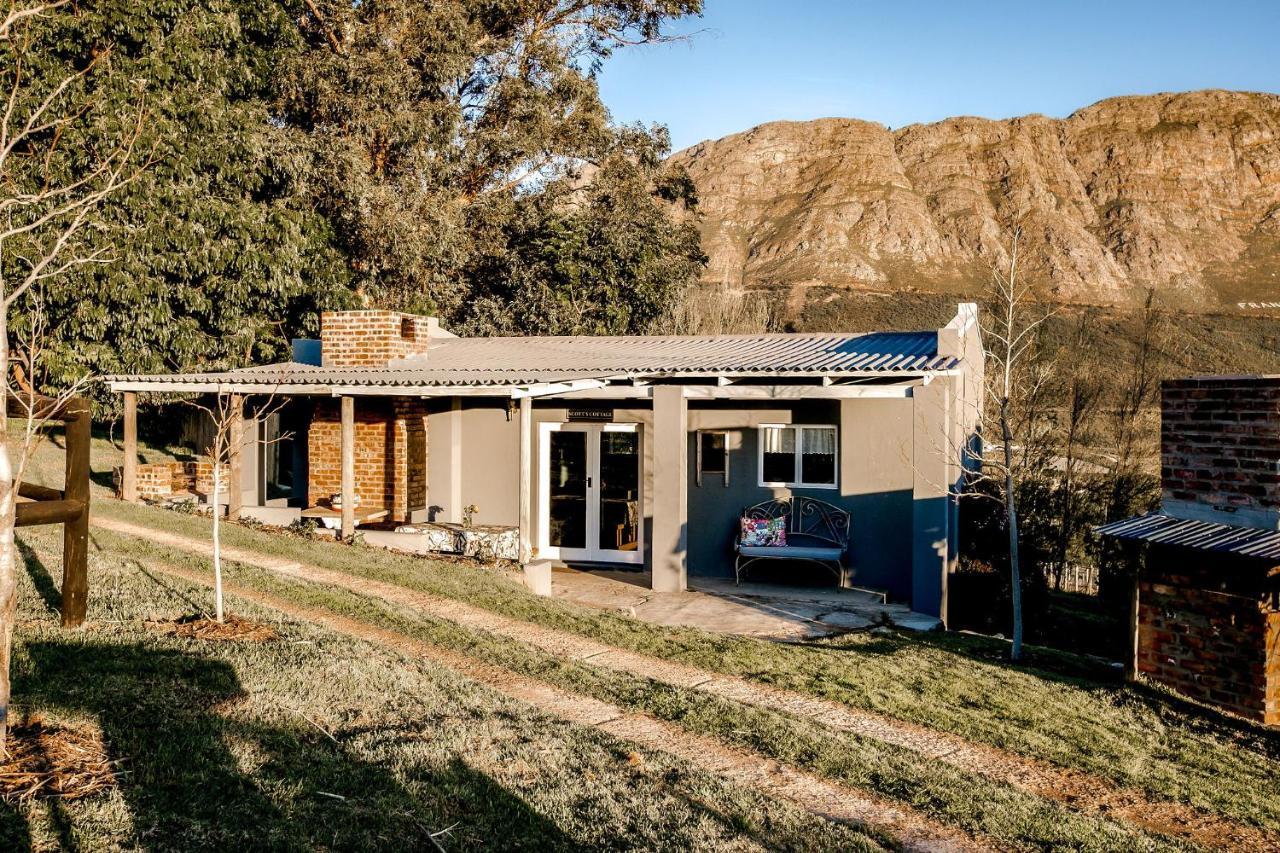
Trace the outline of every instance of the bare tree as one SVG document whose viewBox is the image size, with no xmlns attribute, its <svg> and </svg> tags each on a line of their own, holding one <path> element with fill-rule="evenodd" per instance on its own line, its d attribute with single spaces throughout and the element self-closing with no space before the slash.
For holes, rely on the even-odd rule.
<svg viewBox="0 0 1280 853">
<path fill-rule="evenodd" d="M 84 84 L 103 59 L 103 53 L 81 70 L 56 81 L 33 80 L 26 75 L 24 61 L 29 49 L 32 24 L 67 7 L 65 2 L 11 2 L 0 20 L 0 375 L 3 379 L 6 404 L 0 407 L 0 756 L 5 755 L 10 687 L 9 673 L 16 604 L 17 559 L 15 536 L 15 516 L 18 491 L 43 423 L 54 410 L 33 384 L 34 363 L 27 363 L 24 375 L 11 376 L 14 359 L 10 343 L 11 314 L 34 297 L 43 285 L 81 266 L 110 262 L 108 250 L 91 247 L 88 233 L 103 202 L 135 176 L 134 149 L 144 117 L 140 110 L 131 130 L 120 143 L 90 164 L 78 177 L 59 180 L 58 163 L 69 127 L 85 118 L 94 106 Z M 10 434 L 9 407 L 14 406 L 25 425 L 20 435 Z M 29 361 L 34 362 L 38 353 L 33 335 Z M 64 389 L 54 400 L 71 394 L 76 389 Z"/>
<path fill-rule="evenodd" d="M 205 414 L 209 418 L 211 432 L 208 450 L 211 466 L 211 493 L 209 501 L 212 515 L 212 558 L 214 574 L 215 620 L 220 623 L 225 621 L 223 586 L 221 531 L 222 512 L 219 506 L 219 499 L 225 488 L 229 488 L 229 471 L 233 465 L 239 467 L 244 445 L 243 429 L 246 418 L 244 397 L 220 388 L 209 403 L 198 400 L 185 400 L 186 404 Z M 280 411 L 284 404 L 272 395 L 249 409 L 247 419 L 252 422 L 263 420 Z M 289 434 L 281 434 L 269 439 L 254 436 L 251 442 L 261 445 L 276 443 L 288 438 Z M 228 507 L 232 496 L 228 493 Z"/>
<path fill-rule="evenodd" d="M 1090 316 L 1085 312 L 1080 313 L 1070 343 L 1071 361 L 1066 382 L 1066 397 L 1062 441 L 1062 474 L 1059 490 L 1061 503 L 1055 571 L 1055 588 L 1061 589 L 1063 576 L 1068 566 L 1070 546 L 1075 530 L 1077 475 L 1081 466 L 1080 446 L 1089 440 L 1091 429 L 1103 396 L 1104 385 L 1096 365 L 1083 355 L 1093 350 L 1095 343 Z"/>
<path fill-rule="evenodd" d="M 1018 488 L 1029 465 L 1042 465 L 1043 454 L 1033 452 L 1044 432 L 1041 403 L 1052 366 L 1033 358 L 1038 330 L 1052 314 L 1046 311 L 1030 318 L 1028 308 L 1035 298 L 1031 286 L 1020 279 L 1018 263 L 1021 229 L 1014 229 L 1006 266 L 992 266 L 989 320 L 983 331 L 988 364 L 986 392 L 989 404 L 987 409 L 998 429 L 1001 455 L 998 460 L 983 457 L 984 472 L 977 476 L 996 480 L 1004 508 L 1011 579 L 1013 630 L 1011 656 L 1014 661 L 1021 659 L 1024 633 L 1022 605 L 1022 569 L 1020 559 Z"/>
</svg>

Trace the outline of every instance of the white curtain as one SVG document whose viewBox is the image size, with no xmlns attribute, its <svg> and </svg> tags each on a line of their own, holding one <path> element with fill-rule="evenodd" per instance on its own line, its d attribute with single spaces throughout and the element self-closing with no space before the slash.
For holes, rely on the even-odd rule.
<svg viewBox="0 0 1280 853">
<path fill-rule="evenodd" d="M 770 427 L 765 430 L 764 441 L 764 453 L 794 453 L 795 447 L 795 432 L 793 428 L 777 427 Z"/>
<path fill-rule="evenodd" d="M 826 428 L 810 428 L 804 430 L 803 452 L 807 455 L 815 454 L 835 455 L 836 434 L 834 429 Z"/>
</svg>

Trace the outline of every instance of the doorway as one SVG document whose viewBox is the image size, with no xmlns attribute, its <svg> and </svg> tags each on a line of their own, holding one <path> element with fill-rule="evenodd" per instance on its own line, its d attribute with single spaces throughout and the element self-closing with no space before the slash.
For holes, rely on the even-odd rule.
<svg viewBox="0 0 1280 853">
<path fill-rule="evenodd" d="M 551 559 L 639 564 L 643 562 L 640 497 L 641 471 L 640 434 L 636 424 L 543 423 L 539 425 L 539 554 Z"/>
</svg>

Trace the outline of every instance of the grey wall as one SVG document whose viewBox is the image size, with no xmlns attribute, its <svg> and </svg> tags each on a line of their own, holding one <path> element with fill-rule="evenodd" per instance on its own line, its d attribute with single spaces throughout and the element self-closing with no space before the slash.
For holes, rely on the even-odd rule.
<svg viewBox="0 0 1280 853">
<path fill-rule="evenodd" d="M 911 593 L 912 481 L 910 456 L 899 447 L 902 434 L 910 440 L 912 401 L 908 398 L 869 398 L 845 401 L 814 400 L 785 405 L 773 402 L 766 408 L 721 408 L 704 405 L 690 411 L 689 462 L 689 574 L 695 576 L 733 576 L 732 544 L 743 507 L 796 493 L 839 506 L 852 514 L 851 546 L 846 558 L 854 569 L 853 583 L 887 589 L 897 598 L 908 599 Z M 757 427 L 762 423 L 833 424 L 839 428 L 840 460 L 838 489 L 795 489 L 759 487 Z M 696 428 L 728 430 L 730 475 L 728 488 L 718 476 L 707 476 L 700 487 L 696 480 Z M 784 580 L 789 571 L 824 582 L 824 575 L 802 566 L 756 564 L 772 580 Z"/>
<path fill-rule="evenodd" d="M 926 612 L 936 612 L 945 589 L 939 590 L 938 562 L 925 559 L 933 543 L 921 541 L 918 531 L 932 526 L 950 503 L 939 494 L 917 494 L 921 473 L 915 445 L 919 414 L 911 397 L 870 397 L 853 399 L 763 403 L 759 405 L 690 400 L 688 415 L 688 575 L 732 577 L 732 542 L 743 507 L 792 493 L 793 489 L 758 487 L 758 426 L 763 423 L 836 424 L 839 430 L 839 488 L 793 491 L 840 506 L 852 514 L 849 560 L 856 585 L 888 590 L 891 596 Z M 477 522 L 516 525 L 519 520 L 519 412 L 508 417 L 507 400 L 464 400 L 455 412 L 452 400 L 432 401 L 428 417 L 428 501 L 439 520 L 460 520 L 462 505 L 478 504 Z M 643 462 L 642 493 L 646 563 L 651 565 L 653 512 L 652 481 L 654 447 L 652 410 L 630 401 L 614 410 L 614 422 L 639 424 Z M 697 485 L 695 441 L 697 429 L 720 429 L 729 433 L 729 485 L 713 474 Z M 533 409 L 535 455 L 538 423 L 566 421 L 564 405 L 548 402 Z M 774 565 L 761 572 L 760 577 L 785 582 L 788 571 L 803 572 L 805 578 L 827 583 L 822 571 Z M 538 524 L 538 473 L 535 465 L 530 485 L 531 518 Z"/>
<path fill-rule="evenodd" d="M 453 400 L 432 400 L 428 408 L 428 504 L 430 517 L 439 521 L 461 521 L 464 507 L 472 503 L 478 507 L 474 519 L 477 524 L 517 525 L 519 521 L 519 412 L 509 413 L 507 399 L 462 399 L 455 411 Z"/>
<path fill-rule="evenodd" d="M 912 594 L 913 491 L 913 400 L 909 398 L 862 398 L 841 401 L 842 422 L 841 441 L 841 502 L 853 515 L 850 557 L 856 585 L 888 590 L 895 600 L 910 601 Z"/>
</svg>

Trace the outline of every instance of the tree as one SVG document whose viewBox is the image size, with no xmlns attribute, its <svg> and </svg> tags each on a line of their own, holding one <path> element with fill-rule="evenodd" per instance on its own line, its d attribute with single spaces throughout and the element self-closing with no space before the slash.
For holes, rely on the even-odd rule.
<svg viewBox="0 0 1280 853">
<path fill-rule="evenodd" d="M 333 244 L 330 223 L 295 192 L 290 156 L 270 111 L 281 55 L 304 48 L 295 21 L 278 3 L 255 0 L 176 0 L 144 4 L 131 0 L 84 0 L 29 22 L 26 74 L 35 84 L 50 86 L 92 61 L 96 72 L 83 82 L 84 96 L 93 98 L 93 114 L 61 129 L 64 148 L 89 152 L 110 149 L 135 110 L 139 87 L 146 88 L 148 118 L 137 143 L 155 162 L 145 173 L 104 200 L 95 214 L 94 233 L 99 243 L 129 246 L 109 265 L 82 266 L 46 283 L 43 302 L 55 335 L 46 345 L 46 367 L 52 380 L 66 381 L 85 373 L 159 372 L 236 366 L 288 357 L 290 338 L 312 330 L 318 308 L 345 306 L 350 299 L 348 264 Z M 100 392 L 99 406 L 118 406 L 118 396 Z"/>
<path fill-rule="evenodd" d="M 1030 468 L 1043 468 L 1045 455 L 1036 449 L 1043 447 L 1042 397 L 1051 366 L 1033 358 L 1039 330 L 1050 314 L 1027 317 L 1027 309 L 1034 296 L 1031 286 L 1019 280 L 1018 245 L 1021 235 L 1020 229 L 1014 230 L 1005 266 L 992 265 L 989 321 L 983 332 L 988 364 L 986 392 L 991 405 L 987 409 L 998 431 L 1001 456 L 999 460 L 984 459 L 984 465 L 994 470 L 1004 511 L 1011 585 L 1013 628 L 1011 658 L 1016 661 L 1021 659 L 1024 633 L 1022 598 L 1023 574 L 1020 556 L 1019 501 L 1020 487 Z"/>
<path fill-rule="evenodd" d="M 36 405 L 40 395 L 32 384 L 42 313 L 29 309 L 41 294 L 78 270 L 105 264 L 112 258 L 109 249 L 92 234 L 104 203 L 140 174 L 133 154 L 144 122 L 136 106 L 130 116 L 102 117 L 92 90 L 109 60 L 109 50 L 86 58 L 82 66 L 54 79 L 32 71 L 43 63 L 33 34 L 43 21 L 68 14 L 65 2 L 31 2 L 10 5 L 0 23 L 0 224 L 0 375 L 3 379 L 5 400 L 0 407 L 0 755 L 5 755 L 10 688 L 10 665 L 16 605 L 17 560 L 15 534 L 16 500 L 42 421 L 57 405 Z M 115 127 L 109 143 L 84 150 L 75 144 L 78 127 L 101 120 Z M 11 337 L 26 332 L 29 341 L 27 369 L 11 376 Z M 25 426 L 17 438 L 10 433 L 9 402 L 16 400 Z M 24 323 L 11 323 L 15 315 L 26 318 Z M 83 374 L 70 384 L 83 383 Z"/>
<path fill-rule="evenodd" d="M 1060 496 L 1059 528 L 1055 566 L 1055 588 L 1061 589 L 1063 576 L 1068 567 L 1071 543 L 1076 533 L 1077 501 L 1076 491 L 1081 463 L 1079 448 L 1090 440 L 1094 420 L 1102 401 L 1105 385 L 1097 364 L 1086 356 L 1095 350 L 1097 343 L 1089 312 L 1080 312 L 1069 344 L 1071 357 L 1067 371 L 1061 453 L 1062 474 L 1058 489 Z"/>
<path fill-rule="evenodd" d="M 214 574 L 215 618 L 219 624 L 225 622 L 222 563 L 220 498 L 226 486 L 229 508 L 232 504 L 230 488 L 236 485 L 228 476 L 229 466 L 239 466 L 244 443 L 245 402 L 243 396 L 220 389 L 208 403 L 197 399 L 183 401 L 208 417 L 211 430 L 208 451 L 211 467 L 212 488 L 209 502 L 212 519 L 211 554 Z M 254 406 L 249 413 L 249 419 L 255 422 L 278 412 L 283 407 L 283 401 L 277 401 L 274 394 Z M 286 433 L 265 441 L 255 436 L 252 441 L 258 444 L 278 442 L 288 438 Z"/>
<path fill-rule="evenodd" d="M 305 0 L 296 11 L 307 49 L 292 56 L 281 72 L 279 115 L 300 166 L 298 182 L 312 203 L 329 217 L 361 298 L 379 305 L 439 314 L 470 331 L 642 331 L 702 264 L 696 233 L 679 208 L 692 206 L 693 188 L 686 175 L 662 163 L 668 140 L 661 129 L 613 126 L 594 78 L 604 59 L 617 47 L 666 40 L 665 22 L 700 10 L 700 0 L 451 0 L 427 5 L 409 0 Z"/>
</svg>

